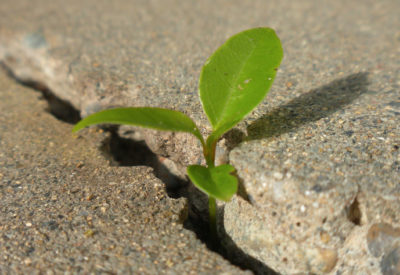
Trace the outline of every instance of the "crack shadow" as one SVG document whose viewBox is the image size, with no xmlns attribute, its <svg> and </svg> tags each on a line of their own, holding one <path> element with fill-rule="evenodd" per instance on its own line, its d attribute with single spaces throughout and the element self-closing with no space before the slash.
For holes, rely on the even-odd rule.
<svg viewBox="0 0 400 275">
<path fill-rule="evenodd" d="M 164 182 L 168 196 L 172 198 L 179 198 L 183 197 L 187 199 L 189 204 L 188 209 L 188 217 L 183 224 L 184 228 L 195 233 L 197 238 L 205 244 L 207 248 L 219 254 L 232 264 L 244 270 L 247 269 L 257 274 L 278 275 L 274 271 L 257 259 L 243 252 L 233 241 L 227 234 L 223 228 L 222 230 L 225 244 L 229 245 L 227 249 L 219 243 L 215 244 L 211 238 L 209 233 L 208 212 L 208 197 L 189 182 L 178 177 L 169 171 L 159 160 L 157 156 L 147 146 L 144 141 L 136 141 L 132 139 L 119 136 L 118 131 L 118 127 L 112 126 L 104 129 L 110 132 L 110 137 L 104 141 L 100 149 L 106 157 L 110 159 L 111 165 L 122 166 L 138 166 L 145 165 L 153 168 L 155 176 Z"/>
<path fill-rule="evenodd" d="M 203 242 L 207 247 L 208 249 L 217 253 L 232 264 L 243 270 L 249 270 L 258 275 L 279 275 L 279 274 L 256 258 L 246 253 L 239 247 L 236 244 L 227 233 L 223 224 L 224 210 L 224 206 L 217 206 L 217 213 L 218 217 L 217 221 L 219 239 L 213 241 L 209 233 L 208 210 L 208 197 L 199 190 L 192 186 L 191 190 L 186 190 L 187 193 L 182 196 L 188 198 L 189 206 L 189 219 L 186 220 L 184 224 L 184 228 L 194 232 L 197 238 Z"/>
<path fill-rule="evenodd" d="M 188 181 L 184 180 L 170 172 L 168 168 L 160 161 L 156 154 L 151 151 L 144 141 L 138 141 L 133 139 L 122 137 L 118 134 L 118 126 L 104 127 L 110 134 L 109 138 L 103 141 L 99 149 L 110 161 L 111 166 L 121 166 L 125 167 L 138 166 L 147 166 L 153 168 L 153 174 L 165 184 L 168 196 L 174 198 L 178 198 L 181 196 L 178 191 L 181 188 L 187 185 Z"/>
<path fill-rule="evenodd" d="M 80 113 L 77 109 L 72 106 L 69 102 L 65 101 L 54 95 L 52 91 L 43 83 L 36 81 L 32 79 L 22 79 L 16 76 L 11 69 L 7 67 L 5 63 L 0 61 L 0 67 L 4 69 L 8 76 L 13 79 L 18 83 L 22 85 L 33 89 L 40 92 L 48 104 L 46 111 L 48 112 L 60 120 L 67 123 L 74 124 L 81 120 Z"/>
<path fill-rule="evenodd" d="M 109 136 L 101 142 L 99 149 L 112 166 L 123 166 L 127 167 L 136 166 L 145 166 L 153 168 L 153 174 L 165 184 L 167 195 L 172 198 L 179 198 L 183 197 L 187 199 L 189 204 L 189 215 L 183 224 L 184 228 L 195 233 L 198 239 L 204 243 L 208 249 L 218 253 L 223 257 L 234 265 L 242 264 L 237 267 L 244 268 L 251 269 L 252 266 L 247 264 L 248 261 L 253 262 L 251 257 L 244 254 L 240 257 L 247 260 L 244 262 L 231 258 L 227 251 L 213 243 L 208 233 L 209 229 L 208 218 L 208 205 L 207 196 L 194 187 L 190 182 L 175 175 L 161 162 L 157 155 L 152 152 L 145 142 L 123 137 L 118 134 L 118 126 L 106 125 L 99 127 L 110 133 Z M 31 79 L 21 79 L 14 75 L 12 71 L 0 61 L 0 68 L 3 68 L 10 78 L 14 79 L 18 83 L 40 92 L 45 100 L 48 102 L 48 112 L 58 119 L 65 122 L 73 124 L 77 123 L 80 119 L 79 111 L 74 108 L 70 103 L 59 98 L 44 84 L 38 81 Z M 196 197 L 197 205 L 193 203 L 193 197 Z M 242 255 L 235 252 L 235 255 Z"/>
<path fill-rule="evenodd" d="M 184 227 L 195 232 L 198 238 L 206 244 L 208 248 L 218 253 L 231 263 L 243 269 L 248 269 L 257 274 L 274 275 L 278 274 L 259 260 L 243 252 L 227 234 L 223 225 L 220 225 L 219 230 L 223 240 L 223 245 L 213 245 L 209 236 L 207 214 L 203 209 L 208 209 L 206 197 L 200 207 L 194 206 L 190 200 L 196 193 L 189 190 L 190 183 L 176 176 L 168 170 L 166 166 L 162 164 L 156 154 L 151 151 L 144 141 L 137 141 L 119 136 L 115 128 L 106 129 L 111 133 L 110 138 L 104 141 L 100 149 L 111 161 L 111 164 L 118 166 L 148 166 L 153 168 L 155 176 L 165 183 L 168 196 L 175 198 L 183 197 L 188 198 L 192 213 L 185 222 Z M 344 106 L 349 104 L 363 93 L 367 92 L 368 80 L 368 73 L 357 73 L 334 81 L 326 85 L 308 92 L 273 110 L 251 124 L 247 127 L 248 137 L 241 132 L 234 129 L 226 134 L 229 149 L 234 149 L 243 139 L 252 140 L 277 136 L 295 129 L 302 125 L 328 116 Z M 42 83 L 32 80 L 22 80 L 18 78 L 6 67 L 0 62 L 12 78 L 21 84 L 33 88 L 42 92 L 44 98 L 48 101 L 49 107 L 48 111 L 60 120 L 70 123 L 77 123 L 80 119 L 79 112 L 69 103 L 57 97 Z M 224 207 L 220 211 L 224 216 Z"/>
<path fill-rule="evenodd" d="M 335 80 L 328 84 L 312 90 L 295 98 L 287 103 L 276 108 L 250 124 L 247 128 L 247 136 L 244 140 L 253 140 L 269 138 L 275 136 L 279 136 L 283 134 L 296 129 L 305 124 L 328 116 L 349 104 L 361 95 L 367 92 L 369 83 L 368 78 L 369 72 L 360 72 Z"/>
</svg>

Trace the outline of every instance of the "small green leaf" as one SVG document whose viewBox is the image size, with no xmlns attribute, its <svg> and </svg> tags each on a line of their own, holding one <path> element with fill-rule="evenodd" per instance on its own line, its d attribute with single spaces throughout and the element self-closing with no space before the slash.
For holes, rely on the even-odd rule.
<svg viewBox="0 0 400 275">
<path fill-rule="evenodd" d="M 233 36 L 229 39 L 208 59 L 203 68 L 201 73 L 199 86 L 200 92 L 200 96 L 204 109 L 213 128 L 217 139 L 225 132 L 236 125 L 264 99 L 272 83 L 283 56 L 283 52 L 280 41 L 273 30 L 269 28 L 256 28 L 247 30 Z"/>
<path fill-rule="evenodd" d="M 236 193 L 238 185 L 236 177 L 230 174 L 236 170 L 233 166 L 226 164 L 215 167 L 206 167 L 198 165 L 192 165 L 187 168 L 187 172 L 190 178 L 194 185 L 209 196 L 213 197 L 217 199 L 225 201 L 229 201 L 232 196 Z"/>
<path fill-rule="evenodd" d="M 196 136 L 203 144 L 204 142 L 201 133 L 194 122 L 186 115 L 180 112 L 167 109 L 147 107 L 139 107 L 135 108 L 118 108 L 101 111 L 97 113 L 88 116 L 75 125 L 73 132 L 78 131 L 86 127 L 91 125 L 107 123 L 114 124 L 122 124 L 138 126 L 166 131 L 177 131 L 190 133 Z"/>
</svg>

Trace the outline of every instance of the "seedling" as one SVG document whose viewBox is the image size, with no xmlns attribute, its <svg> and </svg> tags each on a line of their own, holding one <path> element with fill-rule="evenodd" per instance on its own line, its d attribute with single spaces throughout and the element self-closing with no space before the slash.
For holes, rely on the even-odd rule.
<svg viewBox="0 0 400 275">
<path fill-rule="evenodd" d="M 205 62 L 200 76 L 199 87 L 199 93 L 203 108 L 212 126 L 213 132 L 205 140 L 196 125 L 189 117 L 181 112 L 167 109 L 148 107 L 120 108 L 106 110 L 90 115 L 82 120 L 73 128 L 74 133 L 90 125 L 105 123 L 134 125 L 158 130 L 186 132 L 194 135 L 202 145 L 206 166 L 196 165 L 190 165 L 187 169 L 188 176 L 196 187 L 209 196 L 209 214 L 211 234 L 216 238 L 216 199 L 228 202 L 237 191 L 238 185 L 238 179 L 232 174 L 235 170 L 233 166 L 226 164 L 215 166 L 215 155 L 216 145 L 221 136 L 237 124 L 263 100 L 272 84 L 283 55 L 280 41 L 273 30 L 269 28 L 255 28 L 238 33 L 230 38 Z"/>
</svg>

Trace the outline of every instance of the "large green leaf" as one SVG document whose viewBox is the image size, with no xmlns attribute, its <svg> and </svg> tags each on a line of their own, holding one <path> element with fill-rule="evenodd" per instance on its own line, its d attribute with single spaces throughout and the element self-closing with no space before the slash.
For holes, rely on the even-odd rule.
<svg viewBox="0 0 400 275">
<path fill-rule="evenodd" d="M 233 166 L 226 164 L 215 167 L 206 167 L 198 165 L 192 165 L 187 168 L 187 172 L 190 178 L 194 185 L 209 196 L 213 197 L 217 199 L 225 201 L 229 201 L 232 196 L 236 193 L 238 185 L 237 178 L 231 174 L 235 170 Z"/>
<path fill-rule="evenodd" d="M 167 109 L 147 107 L 139 107 L 135 108 L 118 108 L 106 110 L 90 115 L 79 122 L 72 130 L 75 132 L 91 125 L 107 123 L 114 124 L 124 124 L 138 126 L 160 130 L 167 131 L 174 131 L 187 132 L 193 134 L 203 142 L 203 139 L 195 123 L 186 115 L 180 112 Z"/>
<path fill-rule="evenodd" d="M 273 30 L 269 28 L 256 28 L 241 32 L 233 36 L 229 39 L 208 59 L 203 68 L 201 73 L 199 86 L 200 92 L 200 97 L 205 111 L 212 126 L 218 137 L 234 126 L 258 105 L 265 97 L 272 83 L 283 56 L 283 52 L 280 41 Z"/>
</svg>

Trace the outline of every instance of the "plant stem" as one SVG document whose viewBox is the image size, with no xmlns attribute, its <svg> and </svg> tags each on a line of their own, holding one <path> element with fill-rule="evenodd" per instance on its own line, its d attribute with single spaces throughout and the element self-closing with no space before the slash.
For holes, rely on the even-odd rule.
<svg viewBox="0 0 400 275">
<path fill-rule="evenodd" d="M 217 234 L 216 213 L 216 199 L 210 196 L 209 197 L 209 222 L 210 230 L 212 241 L 215 245 L 217 241 Z M 214 167 L 215 165 L 215 154 L 217 141 L 215 141 L 204 148 L 204 154 L 206 161 L 208 167 Z"/>
<path fill-rule="evenodd" d="M 203 150 L 206 163 L 208 167 L 214 167 L 215 165 L 215 156 L 216 146 L 217 142 L 215 142 L 211 144 L 210 147 L 204 147 L 204 150 Z"/>
<path fill-rule="evenodd" d="M 212 241 L 215 245 L 217 238 L 217 233 L 216 214 L 216 199 L 212 197 L 209 197 L 209 222 L 210 230 Z"/>
</svg>

